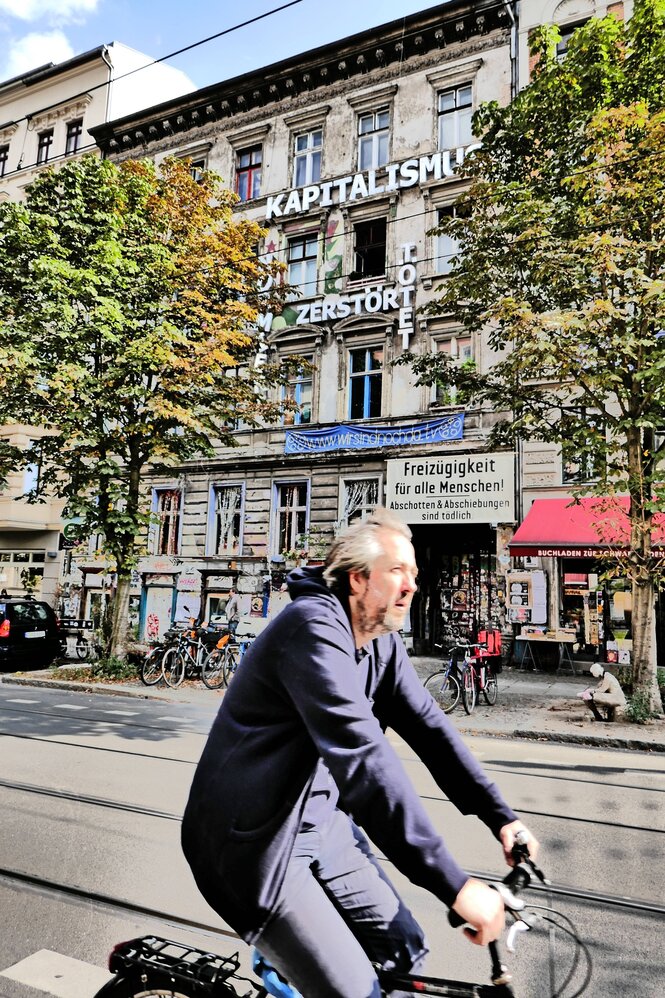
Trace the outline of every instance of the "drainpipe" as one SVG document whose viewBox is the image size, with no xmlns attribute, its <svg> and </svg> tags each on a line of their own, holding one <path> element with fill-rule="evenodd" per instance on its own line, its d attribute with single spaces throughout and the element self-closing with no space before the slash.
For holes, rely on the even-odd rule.
<svg viewBox="0 0 665 998">
<path fill-rule="evenodd" d="M 511 22 L 510 47 L 511 75 L 511 101 L 516 97 L 519 91 L 519 45 L 518 32 L 519 10 L 519 3 L 512 0 L 504 0 L 504 5 Z"/>
<path fill-rule="evenodd" d="M 104 124 L 110 120 L 110 113 L 112 93 L 113 77 L 114 68 L 110 56 L 108 48 L 105 44 L 102 49 L 101 55 L 103 60 L 109 68 L 109 78 L 108 85 L 106 89 L 106 106 L 104 118 Z M 105 154 L 102 150 L 102 157 L 105 158 Z"/>
</svg>

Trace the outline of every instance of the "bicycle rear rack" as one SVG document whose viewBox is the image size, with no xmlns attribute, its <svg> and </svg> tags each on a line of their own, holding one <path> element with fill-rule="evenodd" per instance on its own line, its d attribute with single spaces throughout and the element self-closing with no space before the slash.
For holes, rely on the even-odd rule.
<svg viewBox="0 0 665 998">
<path fill-rule="evenodd" d="M 109 958 L 109 970 L 120 977 L 141 977 L 142 973 L 150 976 L 157 975 L 175 985 L 179 981 L 187 985 L 197 993 L 215 998 L 222 996 L 256 995 L 257 991 L 249 980 L 238 976 L 240 965 L 238 952 L 229 957 L 223 957 L 159 937 L 148 936 L 117 944 Z M 244 984 L 247 988 L 240 993 L 233 984 Z"/>
</svg>

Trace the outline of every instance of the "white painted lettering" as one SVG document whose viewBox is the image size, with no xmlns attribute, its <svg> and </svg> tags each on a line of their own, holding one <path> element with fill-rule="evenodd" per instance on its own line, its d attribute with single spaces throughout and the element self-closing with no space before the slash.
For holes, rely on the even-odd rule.
<svg viewBox="0 0 665 998">
<path fill-rule="evenodd" d="M 284 197 L 284 193 L 281 193 L 275 196 L 269 196 L 267 201 L 266 212 L 266 218 L 269 219 L 272 217 L 280 217 L 282 214 L 281 203 Z"/>
<path fill-rule="evenodd" d="M 385 187 L 386 192 L 395 191 L 399 189 L 399 185 L 397 181 L 397 175 L 399 168 L 399 164 L 391 164 L 388 168 L 388 182 Z"/>
<path fill-rule="evenodd" d="M 431 157 L 424 156 L 420 158 L 420 184 L 426 183 L 431 173 L 433 179 L 437 180 L 441 179 L 442 174 L 441 153 L 434 153 Z"/>
<path fill-rule="evenodd" d="M 292 212 L 301 212 L 302 209 L 299 190 L 292 190 L 289 195 L 285 204 L 283 213 L 288 214 Z"/>
<path fill-rule="evenodd" d="M 349 200 L 353 200 L 359 197 L 368 197 L 368 188 L 363 174 L 356 174 L 353 180 L 349 196 Z"/>
<path fill-rule="evenodd" d="M 334 181 L 334 185 L 337 189 L 339 193 L 339 204 L 344 203 L 347 199 L 347 191 L 349 184 L 353 182 L 353 177 L 348 176 Z"/>
<path fill-rule="evenodd" d="M 332 320 L 336 317 L 336 307 L 337 303 L 333 301 L 325 300 L 321 303 L 322 321 Z"/>
<path fill-rule="evenodd" d="M 320 195 L 320 188 L 317 184 L 304 187 L 302 195 L 302 211 L 306 211 L 316 202 Z"/>
<path fill-rule="evenodd" d="M 416 158 L 402 162 L 400 169 L 400 187 L 407 188 L 418 183 L 420 174 L 419 167 L 419 162 Z"/>
<path fill-rule="evenodd" d="M 398 282 L 402 285 L 414 285 L 416 278 L 416 269 L 413 263 L 406 263 L 398 270 Z"/>
<path fill-rule="evenodd" d="M 329 181 L 321 184 L 322 198 L 321 196 L 320 205 L 323 206 L 330 206 L 333 204 L 331 195 L 333 183 Z"/>
<path fill-rule="evenodd" d="M 309 321 L 310 304 L 299 304 L 295 306 L 298 313 L 296 324 L 303 324 Z"/>
<path fill-rule="evenodd" d="M 371 169 L 368 173 L 368 194 L 370 195 L 382 193 L 384 192 L 384 185 L 376 185 L 376 171 Z"/>
</svg>

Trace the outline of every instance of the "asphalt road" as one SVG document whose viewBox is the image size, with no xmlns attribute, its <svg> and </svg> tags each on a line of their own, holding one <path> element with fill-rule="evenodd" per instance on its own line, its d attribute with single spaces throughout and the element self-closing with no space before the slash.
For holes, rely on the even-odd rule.
<svg viewBox="0 0 665 998">
<path fill-rule="evenodd" d="M 199 896 L 179 849 L 179 821 L 194 767 L 216 708 L 213 703 L 168 703 L 2 685 L 0 689 L 0 909 L 4 914 L 0 945 L 0 998 L 90 998 L 104 979 L 106 955 L 116 941 L 152 931 L 220 953 L 248 952 Z M 536 903 L 553 905 L 575 921 L 594 958 L 594 978 L 584 994 L 605 998 L 628 994 L 640 998 L 663 995 L 660 964 L 665 860 L 662 757 L 647 754 L 475 737 L 468 744 L 542 841 L 542 864 L 558 893 L 534 895 Z M 433 818 L 463 866 L 489 876 L 503 872 L 497 843 L 476 819 L 462 816 L 448 803 L 408 747 L 394 736 L 389 736 Z M 402 893 L 426 929 L 432 952 L 427 970 L 466 980 L 487 981 L 487 955 L 448 927 L 441 904 L 391 871 Z M 571 948 L 560 934 L 551 942 L 545 923 L 523 939 L 510 962 L 521 998 L 547 996 L 551 963 L 560 979 L 572 959 Z"/>
</svg>

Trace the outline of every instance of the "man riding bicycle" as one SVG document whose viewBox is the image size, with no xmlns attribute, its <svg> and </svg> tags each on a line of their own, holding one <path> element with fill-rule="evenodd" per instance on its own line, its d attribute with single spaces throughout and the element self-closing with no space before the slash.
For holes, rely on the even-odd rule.
<svg viewBox="0 0 665 998">
<path fill-rule="evenodd" d="M 403 874 L 438 897 L 477 930 L 472 941 L 484 945 L 498 937 L 503 927 L 503 905 L 497 892 L 463 872 L 435 829 L 384 732 L 389 725 L 413 748 L 443 791 L 462 813 L 478 815 L 500 841 L 508 861 L 516 832 L 524 828 L 462 742 L 446 716 L 422 686 L 395 631 L 402 626 L 416 588 L 416 566 L 409 528 L 382 509 L 334 540 L 324 568 L 298 569 L 287 580 L 292 601 L 254 642 L 223 701 L 197 769 L 183 820 L 182 845 L 200 890 L 214 909 L 249 942 L 253 943 L 306 998 L 379 998 L 380 988 L 372 963 L 405 971 L 416 968 L 427 952 L 422 932 L 374 856 L 361 828 Z M 529 849 L 534 856 L 538 845 L 527 832 Z"/>
</svg>

